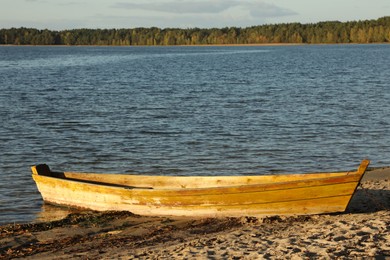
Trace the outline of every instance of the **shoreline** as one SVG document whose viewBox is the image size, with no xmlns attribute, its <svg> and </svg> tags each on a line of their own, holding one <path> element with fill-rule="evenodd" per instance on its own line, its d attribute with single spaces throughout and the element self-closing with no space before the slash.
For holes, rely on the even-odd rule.
<svg viewBox="0 0 390 260">
<path fill-rule="evenodd" d="M 9 47 L 262 47 L 262 46 L 266 47 L 289 46 L 306 46 L 339 45 L 381 45 L 389 45 L 390 42 L 381 42 L 383 43 L 377 42 L 379 43 L 313 43 L 267 43 L 245 44 L 205 44 L 183 45 L 33 45 L 29 44 L 21 45 L 23 44 L 18 45 L 14 44 L 0 44 L 0 46 Z"/>
<path fill-rule="evenodd" d="M 381 258 L 390 257 L 390 167 L 369 168 L 346 211 L 342 213 L 302 216 L 275 216 L 261 219 L 252 217 L 226 218 L 152 217 L 139 216 L 128 212 L 97 212 L 85 211 L 71 214 L 61 220 L 0 226 L 0 258 L 9 259 L 16 257 L 22 257 L 30 259 L 52 259 L 55 253 L 56 259 L 81 258 L 105 259 L 120 258 L 217 258 L 236 259 L 273 258 L 341 258 L 339 259 L 374 257 Z"/>
</svg>

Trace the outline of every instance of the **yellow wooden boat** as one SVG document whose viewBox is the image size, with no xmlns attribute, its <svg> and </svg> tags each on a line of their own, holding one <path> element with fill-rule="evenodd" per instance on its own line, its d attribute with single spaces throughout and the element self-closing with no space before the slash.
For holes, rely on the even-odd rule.
<svg viewBox="0 0 390 260">
<path fill-rule="evenodd" d="M 369 164 L 369 160 L 363 160 L 361 164 L 356 171 L 346 172 L 249 176 L 151 176 L 116 174 L 107 174 L 64 172 L 54 172 L 45 164 L 32 167 L 32 176 L 45 202 L 53 204 L 102 211 L 112 210 L 127 211 L 142 215 L 201 216 L 213 217 L 226 216 L 254 216 L 259 217 L 277 215 L 300 215 L 339 212 L 344 212 Z"/>
</svg>

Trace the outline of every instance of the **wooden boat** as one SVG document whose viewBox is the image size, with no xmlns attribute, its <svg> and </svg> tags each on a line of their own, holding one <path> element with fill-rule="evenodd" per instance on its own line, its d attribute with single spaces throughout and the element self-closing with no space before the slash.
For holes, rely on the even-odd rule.
<svg viewBox="0 0 390 260">
<path fill-rule="evenodd" d="M 344 212 L 369 164 L 369 160 L 363 160 L 361 164 L 356 171 L 346 172 L 249 176 L 189 176 L 151 176 L 116 174 L 107 174 L 64 172 L 54 172 L 46 165 L 32 166 L 32 176 L 45 202 L 55 204 L 101 211 L 115 210 L 122 211 L 130 211 L 136 214 L 147 215 L 206 216 L 210 217 L 229 216 L 254 216 L 259 217 L 277 215 L 300 215 L 339 212 Z"/>
</svg>

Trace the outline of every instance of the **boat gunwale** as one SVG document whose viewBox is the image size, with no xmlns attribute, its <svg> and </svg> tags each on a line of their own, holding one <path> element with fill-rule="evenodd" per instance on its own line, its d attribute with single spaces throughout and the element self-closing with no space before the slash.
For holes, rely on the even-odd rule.
<svg viewBox="0 0 390 260">
<path fill-rule="evenodd" d="M 110 173 L 76 172 L 71 171 L 67 172 L 52 172 L 59 174 L 59 173 L 63 174 L 82 175 L 108 176 L 113 177 L 121 176 L 139 178 L 150 178 L 173 179 L 188 179 L 192 178 L 197 179 L 205 179 L 205 180 L 209 179 L 224 178 L 228 179 L 241 178 L 266 177 L 291 176 L 305 177 L 309 177 L 317 175 L 329 175 L 338 174 L 339 176 L 355 174 L 359 173 L 355 170 L 351 171 L 346 171 L 324 172 L 320 172 L 298 173 L 294 173 L 272 174 L 267 174 L 245 175 L 209 175 L 205 176 L 199 175 L 147 175 L 140 174 L 142 175 L 132 174 Z M 41 176 L 43 175 L 37 174 Z"/>
<path fill-rule="evenodd" d="M 81 177 L 86 176 L 97 176 L 105 178 L 106 176 L 110 178 L 116 177 L 125 178 L 152 179 L 170 180 L 168 179 L 177 180 L 184 180 L 195 179 L 199 181 L 203 179 L 207 181 L 208 180 L 212 180 L 220 178 L 225 179 L 239 179 L 266 178 L 279 178 L 283 176 L 294 177 L 310 177 L 310 179 L 318 179 L 317 176 L 322 175 L 327 175 L 322 178 L 329 178 L 350 175 L 361 175 L 361 179 L 362 178 L 370 162 L 370 161 L 366 159 L 362 161 L 357 170 L 346 171 L 324 172 L 293 173 L 274 174 L 240 175 L 210 175 L 206 176 L 198 175 L 188 175 L 190 176 L 182 175 L 145 175 L 141 174 L 139 175 L 135 174 L 107 173 L 79 172 L 67 171 L 69 172 L 59 172 L 48 170 L 52 173 L 58 175 L 62 175 L 62 177 L 58 177 L 56 178 L 71 179 L 65 175 L 80 175 Z M 34 174 L 41 176 L 36 169 L 37 166 L 32 166 L 33 175 Z M 88 181 L 87 179 L 81 179 L 79 180 Z M 251 185 L 249 184 L 242 184 L 245 185 Z M 79 179 L 74 178 L 72 178 L 77 180 Z M 336 175 L 338 176 L 331 176 Z"/>
<path fill-rule="evenodd" d="M 53 173 L 59 176 L 48 176 L 45 174 L 39 174 L 36 166 L 32 166 L 33 177 L 38 176 L 44 178 L 48 178 L 66 183 L 68 182 L 86 185 L 92 185 L 92 187 L 111 188 L 136 192 L 147 192 L 151 194 L 161 192 L 184 195 L 188 193 L 193 196 L 192 192 L 199 193 L 203 191 L 209 194 L 213 191 L 216 192 L 232 190 L 239 190 L 231 194 L 244 191 L 252 192 L 249 190 L 256 190 L 256 192 L 275 190 L 295 189 L 301 187 L 307 187 L 311 184 L 321 182 L 319 185 L 310 185 L 313 186 L 322 186 L 329 185 L 329 186 L 340 183 L 356 183 L 356 186 L 352 194 L 356 191 L 357 187 L 361 180 L 369 164 L 369 160 L 363 160 L 356 171 L 331 172 L 325 173 L 308 173 L 312 177 L 316 175 L 328 175 L 317 178 L 302 179 L 287 181 L 247 184 L 231 185 L 223 186 L 195 187 L 186 188 L 188 187 L 160 188 L 128 185 L 78 179 L 67 178 L 66 174 L 71 172 L 58 172 L 52 171 L 47 167 L 49 174 Z M 221 178 L 226 177 L 237 178 L 235 177 L 249 178 L 251 176 L 179 176 L 179 178 L 204 177 Z M 284 174 L 284 176 L 294 176 L 303 177 L 306 175 L 304 174 Z M 86 176 L 90 173 L 78 173 Z M 160 176 L 168 178 L 178 176 Z M 257 176 L 272 176 L 270 175 L 254 175 Z M 132 177 L 137 177 L 137 175 L 129 175 Z M 338 176 L 330 176 L 335 173 Z M 277 177 L 283 175 L 272 175 Z M 150 177 L 149 175 L 139 175 Z"/>
</svg>

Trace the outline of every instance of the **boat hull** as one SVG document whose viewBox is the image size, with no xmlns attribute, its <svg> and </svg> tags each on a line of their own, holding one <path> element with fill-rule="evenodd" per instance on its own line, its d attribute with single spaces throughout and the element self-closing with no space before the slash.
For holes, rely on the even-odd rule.
<svg viewBox="0 0 390 260">
<path fill-rule="evenodd" d="M 45 202 L 53 204 L 102 211 L 114 210 L 127 211 L 142 215 L 202 216 L 213 217 L 236 216 L 252 216 L 256 217 L 278 215 L 302 215 L 339 212 L 345 211 L 369 163 L 366 159 L 356 172 L 307 174 L 295 174 L 272 176 L 245 176 L 187 177 L 151 176 L 124 175 L 73 173 L 50 173 L 40 174 L 35 165 L 33 169 L 33 178 Z"/>
</svg>

